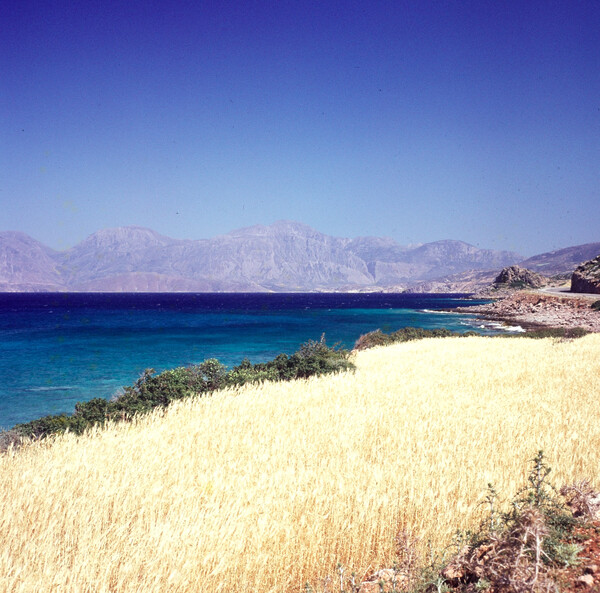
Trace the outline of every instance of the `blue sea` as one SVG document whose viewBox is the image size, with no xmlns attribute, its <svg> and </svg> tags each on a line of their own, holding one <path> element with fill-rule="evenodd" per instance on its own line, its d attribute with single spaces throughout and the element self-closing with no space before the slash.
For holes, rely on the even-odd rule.
<svg viewBox="0 0 600 593">
<path fill-rule="evenodd" d="M 80 293 L 5 293 L 0 296 L 0 427 L 4 428 L 48 414 L 71 413 L 76 402 L 97 397 L 110 398 L 124 386 L 132 384 L 147 367 L 160 371 L 178 366 L 196 364 L 208 358 L 217 358 L 229 367 L 247 357 L 253 362 L 266 362 L 282 352 L 290 354 L 309 339 L 318 340 L 324 332 L 328 344 L 338 343 L 350 349 L 361 334 L 377 329 L 389 332 L 403 327 L 446 328 L 462 332 L 474 329 L 482 333 L 497 333 L 502 328 L 484 324 L 473 316 L 441 312 L 442 309 L 484 302 L 463 300 L 466 295 L 348 294 L 279 294 L 247 293 L 243 294 L 137 293 L 100 294 Z"/>
</svg>

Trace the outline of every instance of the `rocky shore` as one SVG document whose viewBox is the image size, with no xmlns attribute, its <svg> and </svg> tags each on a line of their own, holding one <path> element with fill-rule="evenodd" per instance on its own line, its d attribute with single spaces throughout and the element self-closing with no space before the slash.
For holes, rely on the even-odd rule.
<svg viewBox="0 0 600 593">
<path fill-rule="evenodd" d="M 592 310 L 591 305 L 594 301 L 594 297 L 584 296 L 561 296 L 530 291 L 517 292 L 488 304 L 455 309 L 462 313 L 476 313 L 489 320 L 502 321 L 511 325 L 520 325 L 527 329 L 539 327 L 558 327 L 571 328 L 580 327 L 589 331 L 600 332 L 600 311 Z"/>
</svg>

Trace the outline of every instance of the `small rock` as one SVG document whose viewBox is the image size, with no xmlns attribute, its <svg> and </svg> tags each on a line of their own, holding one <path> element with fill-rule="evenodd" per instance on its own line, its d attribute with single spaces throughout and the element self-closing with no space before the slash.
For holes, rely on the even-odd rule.
<svg viewBox="0 0 600 593">
<path fill-rule="evenodd" d="M 595 574 L 599 572 L 600 568 L 597 564 L 591 564 L 586 566 L 584 570 L 585 574 Z"/>
<path fill-rule="evenodd" d="M 457 564 L 450 564 L 443 569 L 441 573 L 444 578 L 451 583 L 457 583 L 464 579 L 466 575 L 466 568 Z"/>
<path fill-rule="evenodd" d="M 577 578 L 577 582 L 581 583 L 587 587 L 591 587 L 593 586 L 595 581 L 593 576 L 590 574 L 585 574 Z"/>
</svg>

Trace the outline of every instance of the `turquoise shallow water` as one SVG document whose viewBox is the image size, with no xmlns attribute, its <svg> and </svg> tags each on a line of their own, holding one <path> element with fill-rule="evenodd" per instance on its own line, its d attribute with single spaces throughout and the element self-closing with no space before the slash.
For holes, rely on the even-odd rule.
<svg viewBox="0 0 600 593">
<path fill-rule="evenodd" d="M 329 345 L 338 342 L 350 348 L 360 335 L 378 328 L 387 331 L 409 326 L 495 333 L 499 330 L 485 325 L 471 316 L 440 312 L 438 310 L 482 301 L 463 301 L 461 295 L 329 294 L 0 294 L 0 427 L 4 428 L 45 415 L 72 411 L 77 401 L 114 395 L 123 385 L 129 385 L 147 368 L 164 369 L 197 363 L 207 358 L 217 358 L 229 366 L 239 363 L 245 355 L 253 362 L 267 361 L 281 352 L 292 353 L 305 341 L 319 338 L 324 332 Z"/>
</svg>

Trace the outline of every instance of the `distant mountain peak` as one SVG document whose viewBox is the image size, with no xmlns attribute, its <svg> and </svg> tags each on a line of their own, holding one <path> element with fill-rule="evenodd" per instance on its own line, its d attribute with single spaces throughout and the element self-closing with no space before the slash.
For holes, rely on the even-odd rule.
<svg viewBox="0 0 600 593">
<path fill-rule="evenodd" d="M 306 224 L 299 222 L 288 220 L 284 220 L 282 219 L 272 223 L 271 228 L 282 230 L 286 230 L 306 232 L 318 232 L 313 228 Z"/>
<path fill-rule="evenodd" d="M 269 225 L 263 225 L 259 224 L 240 228 L 230 232 L 222 236 L 262 236 L 286 233 L 289 234 L 312 235 L 322 235 L 322 233 L 303 223 L 286 220 L 279 220 Z"/>
<path fill-rule="evenodd" d="M 138 226 L 124 226 L 99 230 L 86 238 L 79 245 L 106 247 L 125 246 L 138 249 L 154 246 L 168 245 L 176 241 L 151 229 Z"/>
<path fill-rule="evenodd" d="M 17 231 L 5 231 L 0 233 L 0 290 L 21 290 L 26 291 L 49 290 L 61 290 L 62 286 L 62 280 L 55 261 L 58 253 L 24 233 Z"/>
<path fill-rule="evenodd" d="M 17 231 L 7 230 L 5 231 L 0 231 L 0 239 L 4 238 L 5 239 L 9 239 L 11 238 L 19 240 L 37 241 L 22 231 Z"/>
<path fill-rule="evenodd" d="M 45 245 L 23 232 L 19 231 L 12 231 L 0 231 L 0 242 L 5 244 L 12 243 L 20 243 L 38 247 L 49 253 L 53 253 L 56 251 Z"/>
</svg>

